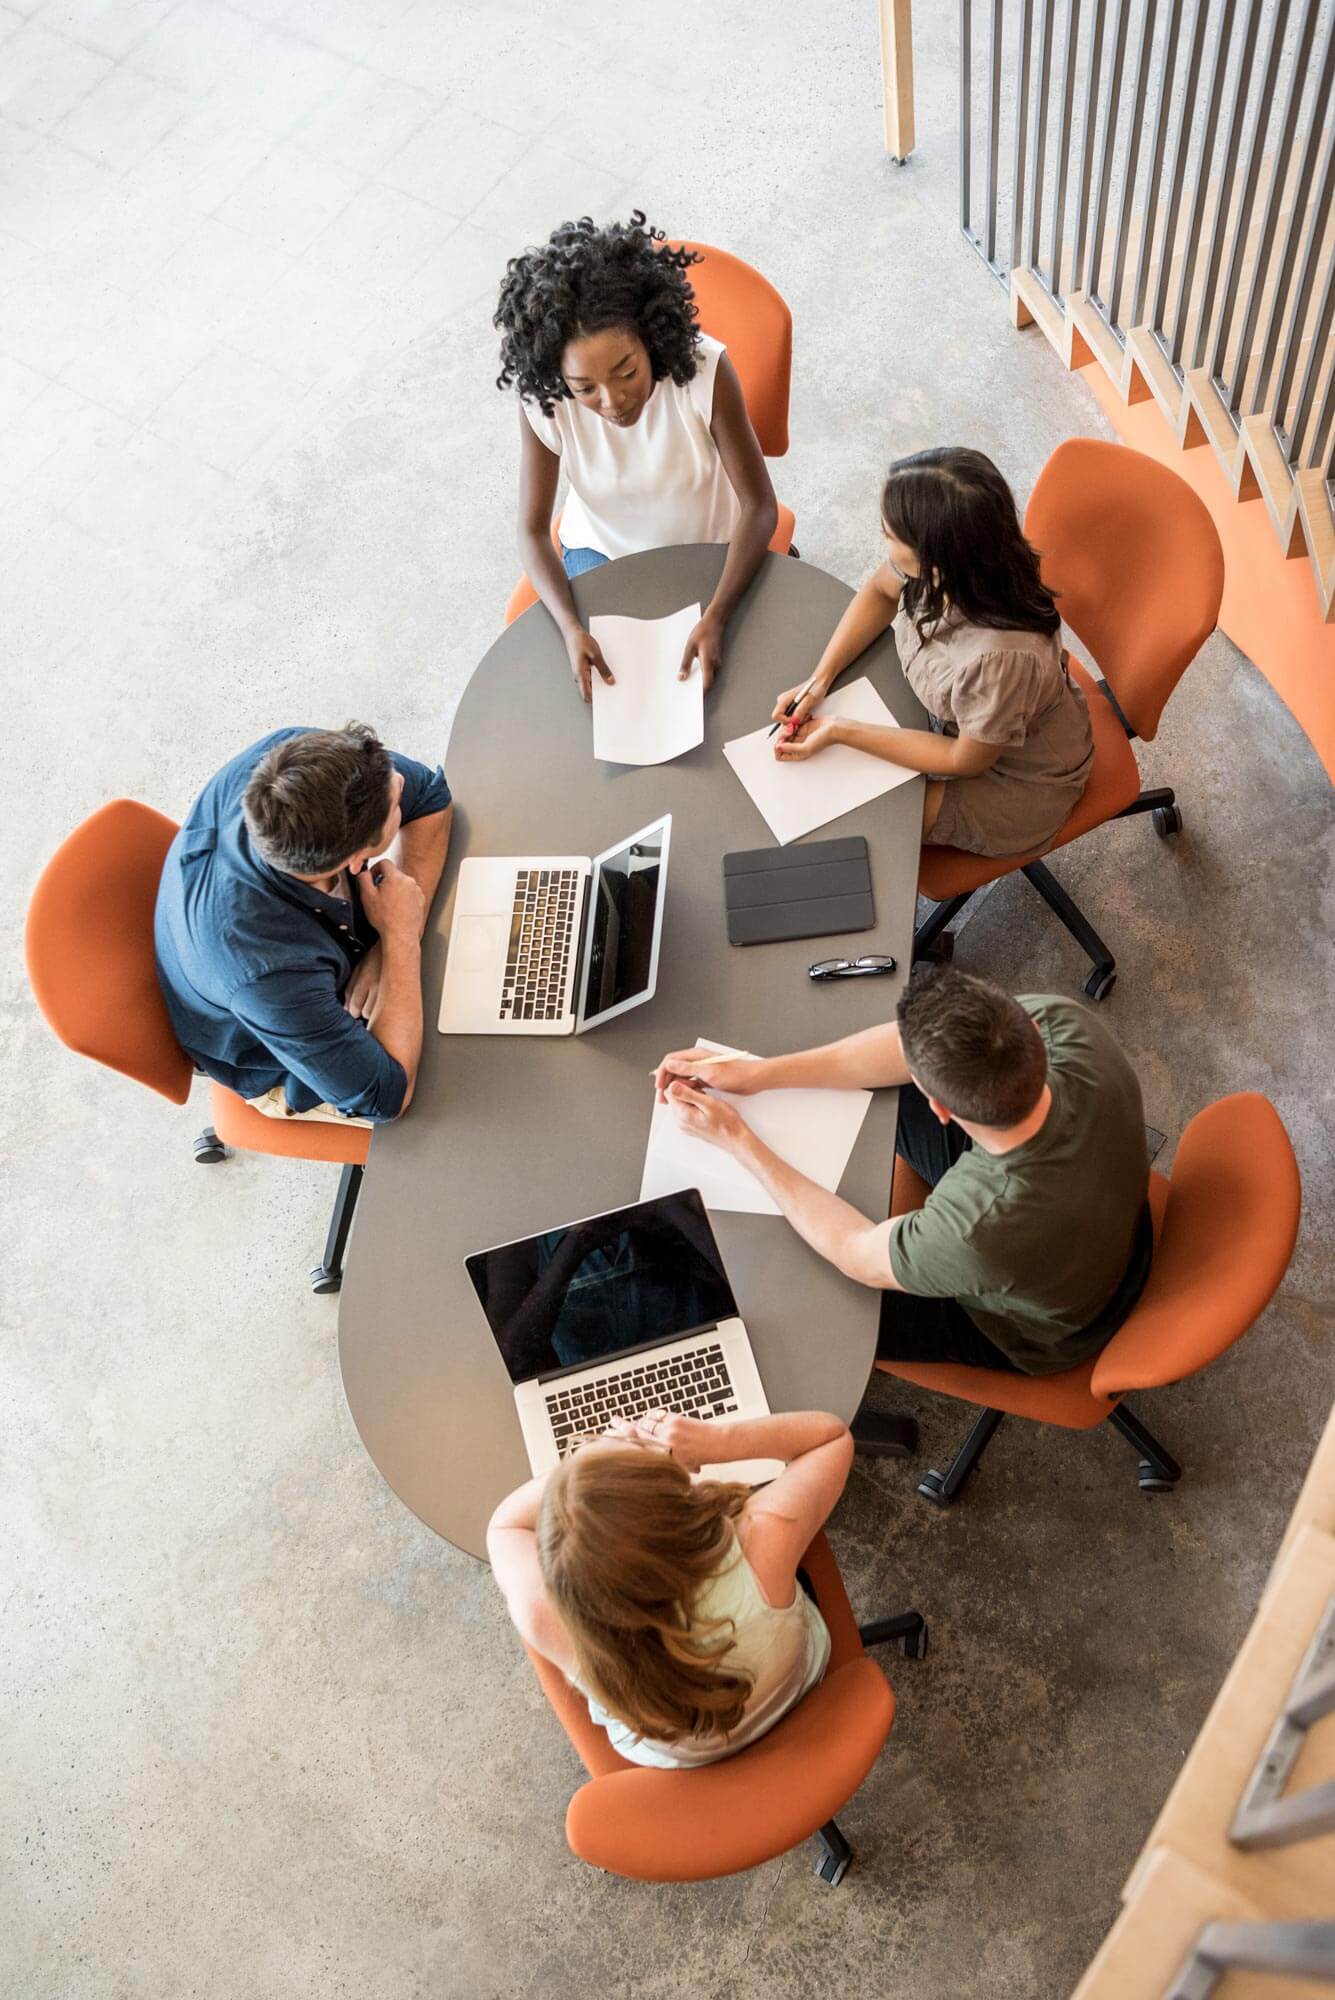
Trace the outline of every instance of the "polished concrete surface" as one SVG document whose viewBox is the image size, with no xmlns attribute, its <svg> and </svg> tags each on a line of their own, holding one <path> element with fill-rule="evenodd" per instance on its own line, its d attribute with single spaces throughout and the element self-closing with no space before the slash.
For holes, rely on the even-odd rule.
<svg viewBox="0 0 1335 2000">
<path fill-rule="evenodd" d="M 1168 847 L 1143 822 L 1104 830 L 1055 866 L 1120 953 L 1121 980 L 1104 1011 L 1140 1066 L 1148 1119 L 1174 1142 L 1197 1107 L 1239 1085 L 1269 1092 L 1294 1133 L 1308 1200 L 1293 1270 L 1260 1327 L 1209 1375 L 1141 1404 L 1188 1472 L 1175 1496 L 1144 1500 L 1120 1440 L 1003 1426 L 963 1505 L 942 1517 L 914 1498 L 915 1467 L 859 1462 L 832 1531 L 860 1612 L 916 1603 L 932 1621 L 930 1658 L 888 1665 L 901 1705 L 888 1750 L 843 1818 L 857 1862 L 837 1892 L 816 1881 L 810 1847 L 743 1879 L 697 1888 L 643 1888 L 594 1875 L 567 1853 L 561 1816 L 579 1776 L 480 1567 L 437 1542 L 384 1488 L 351 1427 L 335 1365 L 335 1305 L 306 1291 L 334 1184 L 328 1170 L 243 1157 L 200 1171 L 188 1143 L 203 1120 L 59 1049 L 34 1014 L 15 951 L 7 959 L 3 1446 L 0 1991 L 29 2000 L 639 1996 L 930 1995 L 1053 2000 L 1067 1992 L 1115 1910 L 1119 1887 L 1250 1616 L 1330 1395 L 1330 790 L 1302 735 L 1246 660 L 1215 639 L 1183 681 L 1142 769 L 1179 786 L 1187 830 Z M 513 581 L 514 410 L 497 392 L 489 304 L 503 258 L 568 212 L 630 209 L 753 259 L 790 298 L 797 328 L 791 455 L 774 469 L 806 557 L 854 581 L 875 556 L 877 481 L 890 453 L 949 438 L 990 450 L 1023 493 L 1062 437 L 1105 427 L 1038 336 L 1011 331 L 1002 292 L 954 232 L 956 79 L 947 8 L 919 10 L 919 153 L 900 171 L 880 154 L 879 72 L 871 0 L 778 10 L 717 0 L 473 6 L 440 0 L 6 0 L 0 7 L 0 472 L 10 796 L 1 894 L 12 941 L 39 862 L 78 818 L 118 793 L 179 813 L 221 758 L 274 723 L 369 717 L 404 748 L 435 757 Z M 958 962 L 1027 989 L 1079 990 L 1080 955 L 1023 882 L 997 888 L 959 938 Z M 896 1390 L 923 1419 L 922 1465 L 942 1461 L 966 1421 L 958 1408 Z"/>
</svg>

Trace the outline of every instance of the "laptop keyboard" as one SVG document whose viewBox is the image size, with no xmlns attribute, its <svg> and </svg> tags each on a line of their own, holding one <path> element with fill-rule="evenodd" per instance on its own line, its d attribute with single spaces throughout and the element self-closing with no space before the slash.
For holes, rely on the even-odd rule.
<svg viewBox="0 0 1335 2000">
<path fill-rule="evenodd" d="M 565 994 L 579 871 L 562 869 L 531 869 L 518 872 L 499 1015 L 502 1020 L 559 1020 L 566 1011 Z"/>
<path fill-rule="evenodd" d="M 613 1417 L 635 1418 L 655 1409 L 709 1420 L 736 1414 L 737 1402 L 721 1346 L 716 1343 L 672 1354 L 592 1382 L 552 1386 L 545 1400 L 558 1450 L 564 1458 L 572 1441 L 605 1432 Z"/>
</svg>

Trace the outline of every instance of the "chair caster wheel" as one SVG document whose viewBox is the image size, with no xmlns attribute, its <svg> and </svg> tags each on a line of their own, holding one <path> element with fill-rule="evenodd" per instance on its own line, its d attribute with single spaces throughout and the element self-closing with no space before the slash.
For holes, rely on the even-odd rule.
<svg viewBox="0 0 1335 2000">
<path fill-rule="evenodd" d="M 936 1470 L 929 1470 L 918 1484 L 917 1490 L 920 1496 L 941 1509 L 951 1505 L 952 1497 L 946 1492 L 943 1474 Z"/>
<path fill-rule="evenodd" d="M 218 1138 L 212 1127 L 208 1127 L 193 1142 L 193 1153 L 196 1164 L 217 1164 L 227 1157 L 226 1149 Z"/>
<path fill-rule="evenodd" d="M 1181 830 L 1183 821 L 1180 809 L 1175 804 L 1170 806 L 1155 808 L 1152 814 L 1152 822 L 1157 835 L 1165 840 Z"/>
<path fill-rule="evenodd" d="M 843 1879 L 851 1862 L 851 1855 L 836 1856 L 826 1854 L 817 1864 L 815 1872 L 820 1879 L 830 1886 L 837 1886 Z"/>
<path fill-rule="evenodd" d="M 1090 998 L 1096 1001 L 1102 1001 L 1110 994 L 1116 982 L 1117 976 L 1115 969 L 1103 969 L 1097 968 L 1088 976 L 1083 989 Z"/>
<path fill-rule="evenodd" d="M 791 544 L 787 552 L 791 558 L 800 560 L 800 551 L 795 545 Z"/>
<path fill-rule="evenodd" d="M 310 1275 L 312 1290 L 317 1295 L 337 1294 L 341 1290 L 342 1272 L 330 1272 L 323 1266 L 312 1268 Z"/>
<path fill-rule="evenodd" d="M 1147 1462 L 1142 1462 L 1137 1479 L 1138 1490 L 1145 1494 L 1172 1492 L 1177 1482 L 1154 1471 Z"/>
<path fill-rule="evenodd" d="M 924 1621 L 917 1631 L 903 1635 L 900 1641 L 901 1656 L 907 1659 L 923 1659 L 927 1656 L 928 1646 L 928 1627 Z"/>
</svg>

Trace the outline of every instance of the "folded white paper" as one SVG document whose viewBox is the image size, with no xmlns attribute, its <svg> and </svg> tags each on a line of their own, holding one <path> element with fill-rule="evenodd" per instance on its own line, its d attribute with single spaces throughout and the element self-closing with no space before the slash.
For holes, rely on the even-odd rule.
<svg viewBox="0 0 1335 2000">
<path fill-rule="evenodd" d="M 723 752 L 780 844 L 787 843 L 875 799 L 918 774 L 843 744 L 830 745 L 807 760 L 784 762 L 773 754 L 779 738 L 768 724 L 748 735 L 725 743 Z M 861 722 L 893 727 L 897 722 L 868 678 L 864 677 L 833 690 L 812 713 L 838 715 Z"/>
<path fill-rule="evenodd" d="M 832 1193 L 837 1190 L 872 1099 L 865 1090 L 783 1089 L 742 1096 L 720 1092 L 758 1136 L 780 1158 Z M 781 1211 L 747 1169 L 723 1150 L 683 1130 L 674 1106 L 654 1098 L 640 1197 L 642 1201 L 686 1188 L 698 1188 L 708 1209 L 779 1215 Z M 731 1056 L 744 1053 L 700 1038 L 695 1045 L 712 1053 Z"/>
<path fill-rule="evenodd" d="M 678 675 L 688 639 L 701 614 L 698 603 L 661 619 L 647 620 L 618 615 L 594 616 L 589 623 L 590 634 L 596 639 L 615 678 L 611 687 L 596 673 L 591 677 L 595 757 L 628 766 L 666 762 L 701 744 L 704 735 L 703 678 L 698 663 L 684 682 Z"/>
</svg>

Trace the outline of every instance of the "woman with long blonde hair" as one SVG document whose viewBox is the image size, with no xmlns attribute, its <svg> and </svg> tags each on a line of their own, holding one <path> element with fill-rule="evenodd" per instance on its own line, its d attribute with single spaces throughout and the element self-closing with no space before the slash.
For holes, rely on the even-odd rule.
<svg viewBox="0 0 1335 2000">
<path fill-rule="evenodd" d="M 797 1580 L 800 1557 L 843 1491 L 854 1451 L 847 1427 L 828 1413 L 806 1412 L 748 1420 L 705 1421 L 657 1412 L 586 1442 L 549 1473 L 529 1481 L 497 1508 L 488 1530 L 488 1553 L 515 1625 L 528 1645 L 551 1661 L 583 1695 L 617 1751 L 631 1763 L 671 1768 L 704 1764 L 732 1754 L 765 1733 L 822 1677 L 831 1647 L 824 1620 Z M 782 1459 L 786 1469 L 760 1489 L 696 1478 L 702 1464 L 760 1457 Z"/>
</svg>

